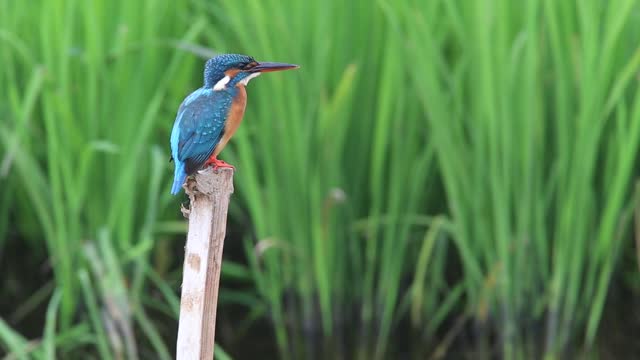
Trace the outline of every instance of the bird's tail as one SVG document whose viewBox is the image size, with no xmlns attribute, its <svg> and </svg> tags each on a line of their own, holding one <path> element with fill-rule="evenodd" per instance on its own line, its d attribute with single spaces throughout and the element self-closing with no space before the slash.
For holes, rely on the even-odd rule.
<svg viewBox="0 0 640 360">
<path fill-rule="evenodd" d="M 171 194 L 175 195 L 179 193 L 182 188 L 182 186 L 187 176 L 184 163 L 177 161 L 175 163 L 175 167 L 174 180 L 171 191 Z"/>
</svg>

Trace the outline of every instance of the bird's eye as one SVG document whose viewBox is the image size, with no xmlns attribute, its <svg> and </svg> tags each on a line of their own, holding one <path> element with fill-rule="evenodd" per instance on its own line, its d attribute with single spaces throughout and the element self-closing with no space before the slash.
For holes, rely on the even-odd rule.
<svg viewBox="0 0 640 360">
<path fill-rule="evenodd" d="M 248 70 L 256 66 L 257 66 L 257 62 L 253 61 L 252 62 L 246 63 L 241 66 L 242 70 Z"/>
</svg>

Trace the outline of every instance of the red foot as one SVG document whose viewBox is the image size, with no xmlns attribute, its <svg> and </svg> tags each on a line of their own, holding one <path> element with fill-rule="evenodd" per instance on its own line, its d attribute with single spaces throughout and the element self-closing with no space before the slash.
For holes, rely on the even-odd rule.
<svg viewBox="0 0 640 360">
<path fill-rule="evenodd" d="M 222 160 L 217 159 L 217 157 L 212 156 L 206 161 L 204 165 L 205 167 L 208 165 L 213 165 L 213 170 L 215 170 L 219 168 L 230 168 L 235 170 L 234 166 L 229 164 Z"/>
</svg>

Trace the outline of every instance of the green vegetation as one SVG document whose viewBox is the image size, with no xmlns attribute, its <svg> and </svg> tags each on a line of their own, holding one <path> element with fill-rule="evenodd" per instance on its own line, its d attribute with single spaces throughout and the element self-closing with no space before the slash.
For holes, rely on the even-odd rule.
<svg viewBox="0 0 640 360">
<path fill-rule="evenodd" d="M 487 306 L 500 325 L 503 352 L 508 359 L 522 354 L 523 346 L 535 336 L 535 330 L 521 325 L 545 321 L 545 353 L 555 354 L 578 336 L 590 345 L 594 340 L 606 297 L 610 279 L 634 202 L 632 192 L 633 167 L 640 142 L 640 93 L 633 75 L 640 64 L 640 48 L 628 46 L 640 41 L 640 25 L 630 20 L 639 10 L 634 1 L 593 2 L 565 3 L 531 1 L 515 6 L 507 2 L 498 2 L 490 9 L 473 0 L 468 7 L 443 6 L 425 12 L 410 6 L 397 11 L 396 19 L 412 26 L 402 26 L 411 56 L 424 60 L 425 68 L 413 80 L 429 123 L 452 216 L 452 235 L 465 267 L 464 285 L 469 304 L 480 312 Z M 483 286 L 488 278 L 494 278 L 490 292 Z"/>
<path fill-rule="evenodd" d="M 221 157 L 237 167 L 228 243 L 242 244 L 223 268 L 221 308 L 242 308 L 231 329 L 239 335 L 266 319 L 281 358 L 302 359 L 323 349 L 330 358 L 388 359 L 401 336 L 417 359 L 445 353 L 463 326 L 477 330 L 471 346 L 477 359 L 497 351 L 505 358 L 561 358 L 563 353 L 593 348 L 620 253 L 630 247 L 630 222 L 638 200 L 635 189 L 637 154 L 640 149 L 640 4 L 632 0 L 566 2 L 549 0 L 375 1 L 278 1 L 216 2 L 39 0 L 34 3 L 0 0 L 0 264 L 4 296 L 13 304 L 0 315 L 0 348 L 20 358 L 173 358 L 185 225 L 178 209 L 183 197 L 171 197 L 168 137 L 180 100 L 201 84 L 203 60 L 219 52 L 247 53 L 261 59 L 302 64 L 298 71 L 265 75 L 249 84 L 249 103 L 244 123 Z M 43 324 L 33 337 L 23 330 L 28 315 Z M 24 269 L 47 274 L 45 282 L 29 282 Z"/>
</svg>

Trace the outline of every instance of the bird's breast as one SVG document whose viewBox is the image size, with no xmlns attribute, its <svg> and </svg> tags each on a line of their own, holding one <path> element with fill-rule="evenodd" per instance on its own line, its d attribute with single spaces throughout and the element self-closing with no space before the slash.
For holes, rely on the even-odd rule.
<svg viewBox="0 0 640 360">
<path fill-rule="evenodd" d="M 223 135 L 219 143 L 215 148 L 213 156 L 217 156 L 226 145 L 229 140 L 237 130 L 243 118 L 245 110 L 247 98 L 246 90 L 244 86 L 237 86 L 238 90 L 236 95 L 233 100 L 226 119 Z"/>
</svg>

